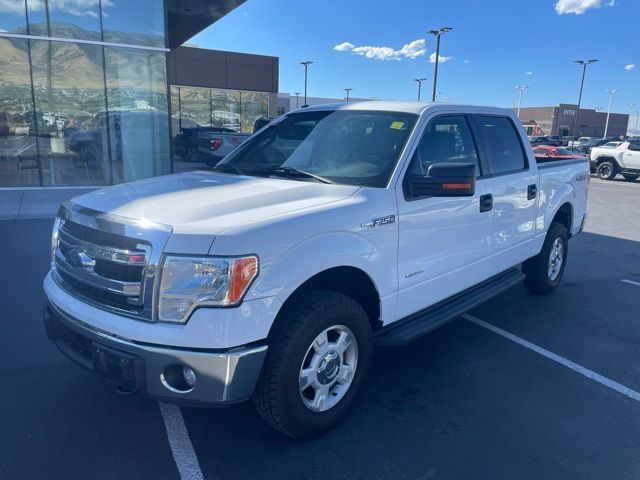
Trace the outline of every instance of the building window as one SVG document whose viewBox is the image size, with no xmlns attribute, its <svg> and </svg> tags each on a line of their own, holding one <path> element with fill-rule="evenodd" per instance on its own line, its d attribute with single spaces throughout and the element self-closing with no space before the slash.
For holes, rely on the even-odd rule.
<svg viewBox="0 0 640 480">
<path fill-rule="evenodd" d="M 105 56 L 109 129 L 113 179 L 113 183 L 125 182 L 169 173 L 170 168 L 169 130 L 168 119 L 166 67 L 165 54 L 158 52 L 125 48 L 105 47 Z"/>
<path fill-rule="evenodd" d="M 165 47 L 164 0 L 102 0 L 102 6 L 103 40 L 108 42 L 157 47 Z"/>
<path fill-rule="evenodd" d="M 40 165 L 37 153 L 36 136 L 34 121 L 34 113 L 29 64 L 29 46 L 27 40 L 0 38 L 0 187 L 25 186 L 40 186 Z"/>
<path fill-rule="evenodd" d="M 31 40 L 31 58 L 35 103 L 38 150 L 42 172 L 42 185 L 47 186 L 70 185 L 106 185 L 110 183 L 109 160 L 106 154 L 106 144 L 102 142 L 104 126 L 99 127 L 95 117 L 105 113 L 104 75 L 102 65 L 102 51 L 101 46 L 42 40 Z"/>
<path fill-rule="evenodd" d="M 216 163 L 233 148 L 241 143 L 253 132 L 255 123 L 259 118 L 268 116 L 268 93 L 183 86 L 171 86 L 171 102 L 174 164 L 174 171 L 192 170 Z M 215 134 L 221 134 L 219 142 L 210 143 L 216 139 Z M 211 145 L 215 145 L 215 150 L 207 149 Z"/>
</svg>

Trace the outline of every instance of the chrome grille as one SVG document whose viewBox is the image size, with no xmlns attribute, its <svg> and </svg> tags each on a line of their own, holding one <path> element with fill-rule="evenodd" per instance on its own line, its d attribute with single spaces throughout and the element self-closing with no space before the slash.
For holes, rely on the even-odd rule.
<svg viewBox="0 0 640 480">
<path fill-rule="evenodd" d="M 92 210 L 67 202 L 59 212 L 60 221 L 53 265 L 54 277 L 63 288 L 73 295 L 99 307 L 147 320 L 154 320 L 153 290 L 158 263 L 163 246 L 171 232 L 171 227 L 138 221 Z"/>
</svg>

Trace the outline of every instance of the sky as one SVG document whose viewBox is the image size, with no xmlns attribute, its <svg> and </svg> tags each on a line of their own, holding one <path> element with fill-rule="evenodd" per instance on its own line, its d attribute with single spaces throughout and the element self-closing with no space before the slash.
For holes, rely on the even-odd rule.
<svg viewBox="0 0 640 480">
<path fill-rule="evenodd" d="M 529 85 L 523 96 L 523 106 L 542 106 L 577 102 L 582 68 L 572 60 L 594 58 L 600 61 L 588 67 L 582 103 L 582 107 L 607 109 L 609 88 L 620 90 L 613 96 L 612 111 L 628 113 L 628 103 L 635 103 L 633 110 L 640 108 L 640 33 L 634 25 L 640 17 L 640 0 L 399 0 L 395 2 L 356 0 L 343 1 L 269 0 L 249 0 L 192 39 L 198 47 L 278 56 L 280 60 L 280 92 L 303 91 L 304 73 L 301 61 L 310 59 L 308 96 L 342 98 L 346 87 L 352 88 L 351 97 L 390 99 L 416 99 L 417 87 L 414 78 L 427 77 L 422 89 L 429 96 L 433 86 L 435 38 L 426 32 L 445 26 L 453 27 L 452 31 L 442 36 L 440 54 L 448 59 L 439 65 L 438 84 L 439 98 L 453 102 L 513 107 L 519 95 L 515 85 Z"/>
</svg>

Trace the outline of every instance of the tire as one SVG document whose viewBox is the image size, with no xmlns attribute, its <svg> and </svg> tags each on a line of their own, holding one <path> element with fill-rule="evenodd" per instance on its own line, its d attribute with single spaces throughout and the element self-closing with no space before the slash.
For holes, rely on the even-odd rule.
<svg viewBox="0 0 640 480">
<path fill-rule="evenodd" d="M 371 363 L 373 341 L 369 319 L 360 304 L 348 296 L 328 290 L 311 290 L 302 292 L 289 300 L 278 317 L 269 337 L 269 350 L 253 398 L 254 405 L 261 416 L 272 427 L 290 437 L 298 439 L 308 438 L 319 435 L 340 421 L 353 403 L 364 382 Z M 317 352 L 314 346 L 318 336 L 329 329 L 324 346 L 316 344 Z M 345 352 L 340 355 L 338 346 L 343 338 L 353 341 L 342 343 Z M 313 380 L 306 388 L 301 388 L 303 379 Z M 328 391 L 323 404 L 321 392 L 326 392 L 325 387 Z M 311 373 L 304 377 L 303 370 Z M 331 328 L 343 328 L 332 332 Z"/>
<path fill-rule="evenodd" d="M 640 174 L 624 174 L 623 172 L 622 176 L 623 176 L 625 180 L 629 181 L 633 181 L 637 180 L 640 176 Z"/>
<path fill-rule="evenodd" d="M 617 165 L 613 162 L 608 160 L 602 161 L 604 162 L 599 163 L 596 169 L 596 173 L 598 178 L 605 180 L 612 180 L 617 176 L 618 170 Z"/>
<path fill-rule="evenodd" d="M 536 294 L 547 294 L 553 292 L 560 283 L 565 269 L 568 255 L 568 235 L 565 226 L 557 222 L 553 222 L 549 229 L 541 251 L 538 255 L 529 259 L 523 263 L 523 272 L 525 276 L 524 284 L 529 291 Z M 557 253 L 561 258 L 558 259 Z"/>
</svg>

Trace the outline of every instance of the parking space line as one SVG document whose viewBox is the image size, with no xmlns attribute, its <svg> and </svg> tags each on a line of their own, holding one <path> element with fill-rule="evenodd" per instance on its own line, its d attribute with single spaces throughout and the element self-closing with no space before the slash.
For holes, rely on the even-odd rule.
<svg viewBox="0 0 640 480">
<path fill-rule="evenodd" d="M 469 314 L 466 314 L 461 317 L 475 324 L 504 337 L 528 349 L 560 364 L 590 379 L 599 383 L 632 399 L 640 402 L 640 393 L 577 364 L 567 359 L 534 344 L 515 335 Z"/>
<path fill-rule="evenodd" d="M 626 279 L 622 279 L 621 282 L 622 282 L 638 286 L 640 286 L 640 282 L 638 282 Z"/>
<path fill-rule="evenodd" d="M 163 418 L 170 446 L 181 480 L 203 480 L 203 476 L 191 441 L 188 434 L 180 408 L 176 406 L 163 403 L 159 403 L 159 407 Z"/>
</svg>

